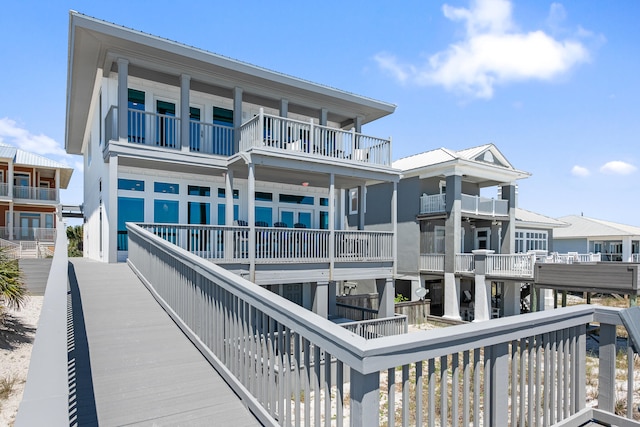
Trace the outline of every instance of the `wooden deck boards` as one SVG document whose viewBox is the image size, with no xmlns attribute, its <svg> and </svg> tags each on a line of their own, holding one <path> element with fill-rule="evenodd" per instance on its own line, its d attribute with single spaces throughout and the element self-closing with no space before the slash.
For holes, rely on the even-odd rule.
<svg viewBox="0 0 640 427">
<path fill-rule="evenodd" d="M 71 259 L 70 275 L 75 273 L 84 315 L 97 419 L 100 425 L 218 425 L 255 426 L 260 424 L 231 389 L 173 322 L 126 264 L 106 264 L 84 259 Z"/>
</svg>

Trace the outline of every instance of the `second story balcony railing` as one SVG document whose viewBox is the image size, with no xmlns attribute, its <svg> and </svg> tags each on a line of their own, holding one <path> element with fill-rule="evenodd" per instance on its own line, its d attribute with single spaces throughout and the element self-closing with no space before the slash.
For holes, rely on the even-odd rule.
<svg viewBox="0 0 640 427">
<path fill-rule="evenodd" d="M 282 150 L 286 152 L 297 153 L 304 153 L 327 158 L 387 166 L 391 166 L 391 141 L 358 133 L 353 130 L 348 131 L 315 124 L 311 121 L 307 122 L 273 116 L 261 113 L 241 126 L 240 150 L 244 151 L 254 147 Z"/>
<path fill-rule="evenodd" d="M 133 109 L 128 109 L 127 143 L 177 150 L 182 150 L 181 125 L 181 119 L 170 115 L 156 113 Z M 220 125 L 198 121 L 190 120 L 189 125 L 189 151 L 205 154 L 228 156 L 234 154 L 234 130 L 232 126 Z M 118 140 L 117 107 L 112 106 L 105 119 L 105 151 L 108 147 L 108 141 Z"/>
<path fill-rule="evenodd" d="M 8 195 L 9 185 L 6 183 L 0 183 L 0 197 L 7 197 Z"/>
<path fill-rule="evenodd" d="M 13 195 L 14 199 L 22 199 L 44 201 L 52 201 L 54 202 L 58 200 L 58 189 L 54 188 L 35 187 L 21 186 L 13 186 Z"/>
<path fill-rule="evenodd" d="M 491 254 L 487 256 L 486 271 L 486 275 L 490 276 L 513 277 L 533 278 L 534 272 L 534 265 L 536 261 L 535 254 Z"/>
<path fill-rule="evenodd" d="M 444 268 L 445 254 L 420 254 L 420 269 L 423 271 L 444 272 Z"/>
<path fill-rule="evenodd" d="M 493 199 L 477 196 L 461 194 L 461 212 L 471 214 L 492 216 L 508 216 L 508 201 L 499 199 Z M 420 213 L 425 214 L 444 213 L 446 208 L 446 194 L 429 195 L 423 194 L 420 198 Z"/>
</svg>

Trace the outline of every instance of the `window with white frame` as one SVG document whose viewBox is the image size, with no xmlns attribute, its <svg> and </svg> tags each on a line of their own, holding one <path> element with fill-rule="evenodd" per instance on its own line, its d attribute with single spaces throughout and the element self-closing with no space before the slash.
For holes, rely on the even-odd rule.
<svg viewBox="0 0 640 427">
<path fill-rule="evenodd" d="M 520 230 L 515 232 L 515 249 L 516 253 L 522 253 L 534 250 L 541 250 L 545 251 L 548 250 L 548 232 L 539 230 Z"/>
<path fill-rule="evenodd" d="M 349 190 L 349 213 L 352 214 L 357 214 L 358 212 L 358 188 L 354 188 Z"/>
</svg>

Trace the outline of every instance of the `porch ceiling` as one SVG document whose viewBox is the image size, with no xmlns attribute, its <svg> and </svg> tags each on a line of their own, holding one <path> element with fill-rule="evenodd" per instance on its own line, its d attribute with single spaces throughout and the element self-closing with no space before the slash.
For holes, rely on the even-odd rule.
<svg viewBox="0 0 640 427">
<path fill-rule="evenodd" d="M 394 169 L 382 167 L 377 167 L 365 164 L 353 164 L 353 162 L 343 162 L 333 159 L 324 159 L 313 156 L 296 156 L 257 150 L 243 155 L 237 155 L 231 158 L 228 167 L 234 172 L 234 178 L 248 179 L 248 169 L 247 162 L 249 158 L 255 165 L 254 172 L 256 180 L 268 182 L 296 185 L 301 185 L 305 182 L 311 187 L 329 187 L 330 173 L 334 173 L 334 184 L 336 188 L 341 189 L 353 188 L 359 185 L 369 185 L 386 182 L 399 182 L 400 172 Z"/>
</svg>

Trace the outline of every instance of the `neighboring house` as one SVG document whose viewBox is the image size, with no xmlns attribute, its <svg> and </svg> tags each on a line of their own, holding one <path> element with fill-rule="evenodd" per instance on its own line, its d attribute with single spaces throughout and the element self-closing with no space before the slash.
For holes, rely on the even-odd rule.
<svg viewBox="0 0 640 427">
<path fill-rule="evenodd" d="M 391 140 L 362 134 L 362 126 L 394 112 L 396 106 L 279 73 L 76 13 L 71 11 L 67 100 L 66 151 L 84 156 L 85 257 L 107 262 L 125 261 L 128 251 L 128 222 L 163 224 L 145 227 L 187 249 L 319 313 L 328 315 L 327 301 L 347 279 L 375 280 L 381 295 L 381 314 L 392 315 L 395 244 L 396 186 L 401 174 L 391 166 Z M 386 182 L 392 190 L 375 207 L 395 219 L 384 228 L 365 229 L 363 206 L 367 185 Z"/>
<path fill-rule="evenodd" d="M 60 197 L 59 190 L 68 186 L 73 170 L 67 166 L 36 154 L 0 142 L 0 242 L 2 246 L 17 249 L 21 247 L 21 242 L 54 242 Z M 35 256 L 37 248 L 34 244 L 28 244 L 22 243 L 23 250 L 23 256 Z M 31 249 L 26 251 L 26 245 Z"/>
<path fill-rule="evenodd" d="M 528 177 L 529 173 L 515 169 L 494 144 L 488 144 L 458 151 L 442 148 L 399 159 L 392 164 L 404 174 L 398 186 L 398 254 L 396 292 L 415 300 L 417 287 L 425 287 L 429 292 L 432 313 L 454 318 L 465 317 L 461 306 L 475 305 L 475 319 L 486 319 L 501 309 L 494 297 L 503 293 L 492 280 L 485 280 L 474 275 L 472 251 L 479 250 L 485 253 L 511 254 L 516 252 L 516 181 Z M 392 188 L 384 184 L 368 188 L 367 225 L 387 223 L 390 219 L 389 215 L 372 208 L 384 199 Z M 484 189 L 500 190 L 501 198 L 488 198 L 480 195 Z M 513 304 L 519 306 L 519 292 L 513 291 Z M 506 287 L 519 290 L 519 283 L 512 281 Z"/>
<path fill-rule="evenodd" d="M 622 224 L 576 215 L 568 215 L 558 219 L 562 221 L 568 223 L 568 227 L 556 230 L 553 236 L 553 244 L 556 252 L 573 252 L 601 254 L 601 261 L 612 261 L 639 262 L 640 246 L 640 227 Z"/>
<path fill-rule="evenodd" d="M 553 238 L 555 235 L 555 229 L 567 227 L 569 224 L 563 221 L 556 219 L 531 211 L 516 207 L 515 217 L 516 221 L 515 244 L 514 253 L 525 253 L 531 251 L 537 251 L 549 253 L 556 251 L 553 244 Z"/>
</svg>

